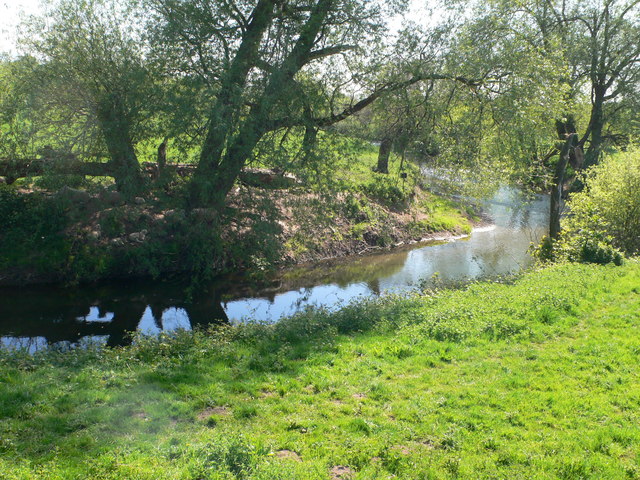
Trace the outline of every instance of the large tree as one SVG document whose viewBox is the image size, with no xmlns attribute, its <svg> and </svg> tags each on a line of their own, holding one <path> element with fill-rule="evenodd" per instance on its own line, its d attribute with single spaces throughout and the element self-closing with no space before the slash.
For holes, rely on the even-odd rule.
<svg viewBox="0 0 640 480">
<path fill-rule="evenodd" d="M 575 110 L 583 95 L 587 93 L 589 106 L 587 117 L 580 127 L 579 146 L 587 151 L 587 164 L 596 163 L 605 141 L 615 136 L 606 134 L 605 130 L 610 119 L 608 115 L 626 106 L 625 96 L 635 95 L 640 77 L 640 2 L 636 0 L 521 0 L 517 2 L 498 1 L 493 3 L 496 12 L 502 19 L 502 28 L 511 31 L 525 40 L 547 58 L 562 59 L 563 69 L 557 72 L 557 77 L 567 88 L 567 112 L 549 112 L 556 120 L 579 116 Z"/>
<path fill-rule="evenodd" d="M 385 58 L 382 36 L 386 28 L 385 15 L 398 11 L 404 2 L 377 2 L 358 0 L 264 0 L 237 2 L 225 1 L 149 0 L 157 13 L 155 34 L 158 44 L 164 42 L 163 56 L 184 74 L 203 77 L 215 95 L 208 116 L 197 169 L 192 182 L 190 196 L 191 204 L 221 206 L 239 174 L 265 135 L 278 130 L 296 127 L 305 129 L 305 143 L 312 143 L 318 130 L 336 123 L 361 110 L 388 92 L 418 82 L 424 72 L 392 72 L 380 83 L 377 70 Z"/>
<path fill-rule="evenodd" d="M 458 40 L 460 45 L 469 44 L 464 63 L 468 69 L 479 61 L 503 66 L 503 81 L 486 96 L 485 110 L 492 113 L 478 128 L 484 142 L 491 130 L 498 127 L 492 158 L 507 154 L 515 160 L 522 156 L 523 173 L 539 171 L 545 176 L 553 194 L 550 221 L 550 234 L 555 237 L 558 233 L 564 186 L 569 176 L 565 170 L 570 164 L 576 169 L 582 166 L 583 154 L 586 150 L 586 165 L 596 163 L 607 140 L 620 139 L 615 130 L 630 131 L 629 127 L 615 124 L 616 119 L 629 118 L 623 114 L 634 104 L 640 72 L 640 2 L 636 0 L 589 0 L 580 2 L 572 0 L 494 0 L 480 3 Z"/>
<path fill-rule="evenodd" d="M 86 136 L 94 126 L 109 159 L 110 169 L 119 190 L 132 195 L 142 187 L 142 180 L 135 142 L 146 134 L 151 116 L 150 106 L 158 91 L 145 56 L 146 47 L 143 40 L 140 18 L 134 4 L 125 0 L 62 0 L 51 4 L 44 17 L 31 19 L 29 38 L 24 41 L 25 48 L 41 61 L 35 73 L 40 79 L 32 84 L 38 89 L 43 110 L 50 118 L 67 119 L 66 122 L 52 122 L 55 128 L 63 130 L 71 125 L 80 126 L 77 137 Z M 97 152 L 79 152 L 85 154 L 94 154 Z"/>
</svg>

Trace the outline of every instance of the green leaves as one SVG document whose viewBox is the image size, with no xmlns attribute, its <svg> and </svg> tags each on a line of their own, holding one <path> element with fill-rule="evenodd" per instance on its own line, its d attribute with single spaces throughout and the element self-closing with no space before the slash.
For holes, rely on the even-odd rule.
<svg viewBox="0 0 640 480">
<path fill-rule="evenodd" d="M 602 163 L 587 170 L 581 178 L 585 186 L 583 190 L 572 195 L 568 203 L 570 214 L 565 220 L 560 240 L 552 244 L 548 240 L 539 247 L 537 253 L 539 257 L 557 260 L 567 259 L 574 261 L 593 263 L 614 263 L 619 266 L 623 260 L 623 255 L 637 255 L 640 251 L 640 151 L 632 150 L 607 157 Z"/>
</svg>

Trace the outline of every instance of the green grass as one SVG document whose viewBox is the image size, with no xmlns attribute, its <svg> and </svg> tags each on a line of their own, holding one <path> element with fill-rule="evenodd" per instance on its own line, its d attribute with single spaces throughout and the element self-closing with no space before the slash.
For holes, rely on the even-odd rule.
<svg viewBox="0 0 640 480">
<path fill-rule="evenodd" d="M 640 264 L 630 260 L 623 268 L 563 264 L 527 274 L 513 284 L 479 283 L 462 290 L 447 290 L 411 298 L 392 298 L 357 303 L 333 314 L 309 311 L 272 326 L 255 325 L 196 334 L 184 333 L 152 339 L 140 339 L 134 348 L 103 352 L 85 351 L 37 356 L 4 355 L 0 361 L 0 478 L 185 479 L 329 479 L 332 467 L 348 466 L 356 478 L 616 479 L 640 477 L 640 367 Z M 299 454 L 300 460 L 279 452 L 285 450 Z"/>
<path fill-rule="evenodd" d="M 359 152 L 350 157 L 348 163 L 340 166 L 336 176 L 343 190 L 349 192 L 360 192 L 372 199 L 387 206 L 399 206 L 410 201 L 416 187 L 421 181 L 420 169 L 416 164 L 405 160 L 402 171 L 407 174 L 406 180 L 400 177 L 400 160 L 394 153 L 389 166 L 389 174 L 378 173 L 373 170 L 377 163 L 378 149 L 369 145 Z"/>
<path fill-rule="evenodd" d="M 470 234 L 472 228 L 468 217 L 479 220 L 470 206 L 467 211 L 463 212 L 463 206 L 449 199 L 426 192 L 423 185 L 424 179 L 418 165 L 409 161 L 404 162 L 403 171 L 407 174 L 407 178 L 403 180 L 400 176 L 400 159 L 393 155 L 389 174 L 383 174 L 377 173 L 372 170 L 377 161 L 377 149 L 371 147 L 366 151 L 360 153 L 339 176 L 344 179 L 346 192 L 360 192 L 372 200 L 386 206 L 409 210 L 407 207 L 413 202 L 415 210 L 428 215 L 428 218 L 412 223 L 408 228 L 422 234 L 445 231 Z"/>
</svg>

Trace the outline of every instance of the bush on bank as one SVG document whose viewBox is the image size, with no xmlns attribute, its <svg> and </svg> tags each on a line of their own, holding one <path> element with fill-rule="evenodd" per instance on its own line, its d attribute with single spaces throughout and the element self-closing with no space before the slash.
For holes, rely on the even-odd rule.
<svg viewBox="0 0 640 480">
<path fill-rule="evenodd" d="M 625 255 L 631 256 L 640 254 L 640 150 L 635 149 L 605 157 L 601 163 L 590 168 L 582 175 L 581 180 L 584 185 L 583 191 L 572 194 L 567 204 L 568 214 L 563 222 L 563 230 L 558 240 L 554 242 L 545 239 L 536 254 L 543 259 L 576 261 L 580 262 L 604 264 L 609 263 L 621 264 Z"/>
</svg>

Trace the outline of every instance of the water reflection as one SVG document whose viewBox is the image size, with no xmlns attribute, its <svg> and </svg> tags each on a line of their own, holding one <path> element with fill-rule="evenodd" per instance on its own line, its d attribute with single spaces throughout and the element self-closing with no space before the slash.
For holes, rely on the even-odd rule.
<svg viewBox="0 0 640 480">
<path fill-rule="evenodd" d="M 162 332 L 226 323 L 236 323 L 251 319 L 271 322 L 310 306 L 321 306 L 333 309 L 360 296 L 376 295 L 391 291 L 406 291 L 421 283 L 428 283 L 436 273 L 439 280 L 452 281 L 511 273 L 531 263 L 527 251 L 530 244 L 539 240 L 543 232 L 548 210 L 548 199 L 541 196 L 527 203 L 512 190 L 503 189 L 484 206 L 495 221 L 495 227 L 478 229 L 468 238 L 400 249 L 390 253 L 325 262 L 312 267 L 296 268 L 283 273 L 268 285 L 258 289 L 235 276 L 222 279 L 204 288 L 191 299 L 185 294 L 186 284 L 178 281 L 162 282 L 137 281 L 105 284 L 99 287 L 86 287 L 70 290 L 52 288 L 0 289 L 0 345 L 6 348 L 19 348 L 32 352 L 55 345 L 62 348 L 93 343 L 115 346 L 130 343 L 130 332 L 137 330 L 150 335 Z"/>
<path fill-rule="evenodd" d="M 219 291 L 212 291 L 190 302 L 184 292 L 184 285 L 178 282 L 161 283 L 137 282 L 128 282 L 124 284 L 111 283 L 96 287 L 86 287 L 70 290 L 41 287 L 33 287 L 26 289 L 1 289 L 2 301 L 0 305 L 0 340 L 3 347 L 23 349 L 32 352 L 54 345 L 61 348 L 89 343 L 97 343 L 112 346 L 121 346 L 129 344 L 131 340 L 130 332 L 138 330 L 145 334 L 150 334 L 230 322 L 221 303 Z"/>
</svg>

